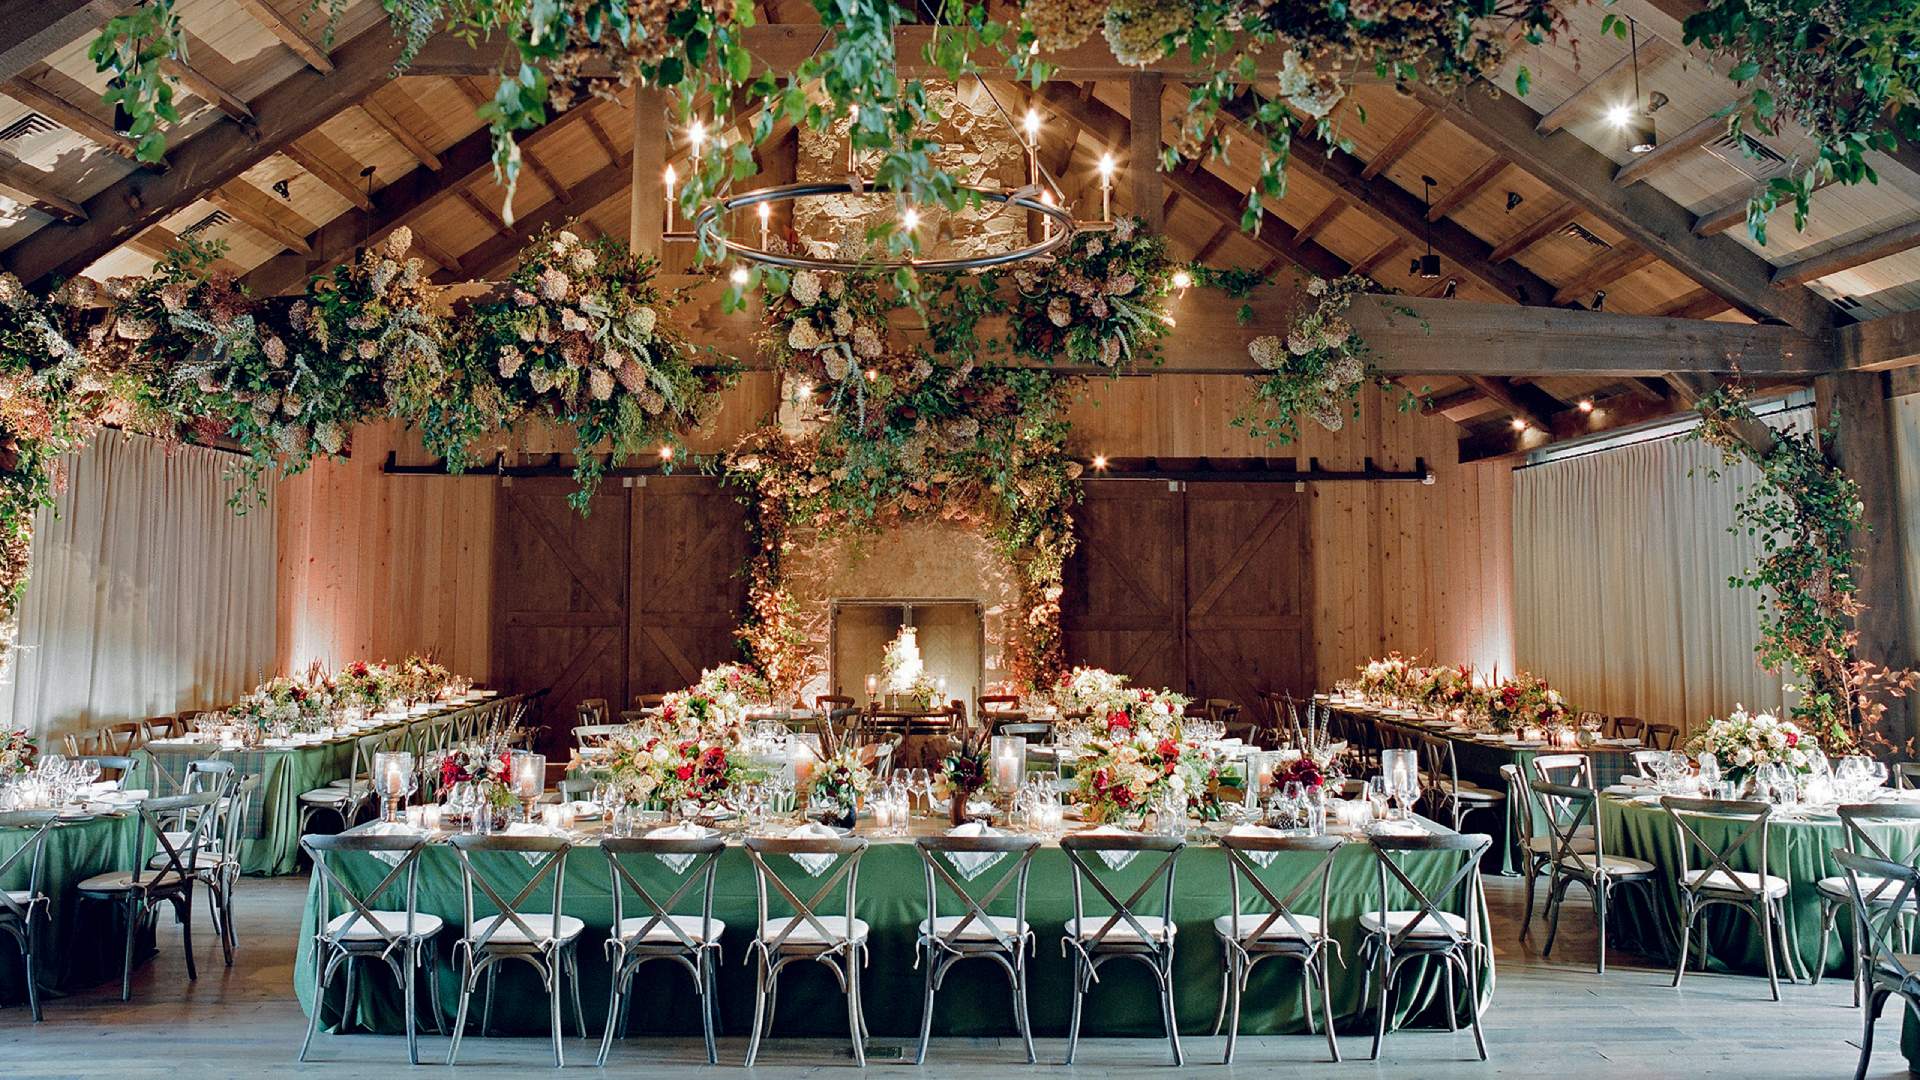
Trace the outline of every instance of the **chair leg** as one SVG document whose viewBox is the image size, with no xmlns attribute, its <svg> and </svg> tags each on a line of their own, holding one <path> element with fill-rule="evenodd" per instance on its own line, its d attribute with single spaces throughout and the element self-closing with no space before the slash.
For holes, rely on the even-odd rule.
<svg viewBox="0 0 1920 1080">
<path fill-rule="evenodd" d="M 935 990 L 935 969 L 938 963 L 934 948 L 930 947 L 926 951 L 928 955 L 924 959 L 923 998 L 923 1008 L 915 1061 L 915 1065 L 924 1065 L 929 1047 Z"/>
<path fill-rule="evenodd" d="M 696 968 L 699 973 L 696 977 L 697 987 L 701 1006 L 704 1042 L 710 1066 L 717 1063 L 717 1048 L 715 1038 L 715 999 L 716 987 L 708 959 L 709 953 L 702 950 L 696 958 Z"/>
<path fill-rule="evenodd" d="M 1789 931 L 1785 897 L 1781 897 L 1771 905 L 1777 922 L 1778 934 L 1777 940 L 1781 950 L 1781 954 L 1786 963 L 1789 980 L 1796 984 L 1810 979 L 1805 962 L 1800 956 L 1797 942 Z"/>
<path fill-rule="evenodd" d="M 30 901 L 22 940 L 23 952 L 23 964 L 30 1014 L 34 1023 L 42 1022 L 43 1016 L 39 993 L 36 954 L 37 936 L 34 917 L 35 910 Z M 48 914 L 42 918 L 51 918 Z"/>
<path fill-rule="evenodd" d="M 610 979 L 607 1015 L 599 1052 L 596 1061 L 596 1066 L 604 1069 L 617 1028 L 617 1019 L 620 1014 L 623 996 L 622 992 L 627 983 L 627 976 L 624 972 L 625 960 L 624 954 L 615 964 L 615 968 Z"/>
<path fill-rule="evenodd" d="M 1015 970 L 1015 992 L 1016 1017 L 1026 1052 L 1028 1064 L 1037 1064 L 1037 1057 L 1033 1041 L 1032 1028 L 1028 1007 L 1027 970 L 1022 956 L 1016 955 Z"/>
<path fill-rule="evenodd" d="M 131 989 L 131 974 L 134 962 L 135 942 L 140 920 L 143 915 L 140 902 L 134 894 L 129 893 L 125 906 L 126 928 L 123 963 L 122 1002 L 130 1001 Z"/>
<path fill-rule="evenodd" d="M 548 957 L 548 968 L 543 973 L 548 992 L 550 1007 L 550 1033 L 556 1068 L 564 1068 L 563 1047 L 563 1009 L 562 1004 L 564 989 L 562 985 L 564 967 L 557 950 Z"/>
<path fill-rule="evenodd" d="M 1446 964 L 1447 972 L 1443 983 L 1448 1032 L 1457 1032 L 1458 1028 L 1457 1013 L 1457 1004 L 1452 975 L 1452 965 L 1450 961 Z"/>
<path fill-rule="evenodd" d="M 415 1004 L 416 984 L 416 966 L 407 958 L 403 982 L 403 997 L 409 1062 L 413 1065 L 419 1065 L 417 1019 Z"/>
<path fill-rule="evenodd" d="M 762 950 L 756 982 L 756 997 L 754 1015 L 754 1023 L 744 1063 L 745 1067 L 752 1067 L 755 1062 L 766 1020 L 766 1009 L 768 1002 L 768 963 Z"/>
<path fill-rule="evenodd" d="M 358 991 L 357 960 L 350 955 L 345 962 L 345 974 L 346 986 L 344 1003 L 338 1031 L 343 1033 L 351 1029 L 357 1018 L 355 1006 Z"/>
<path fill-rule="evenodd" d="M 1524 890 L 1524 904 L 1523 919 L 1518 940 L 1525 942 L 1530 938 L 1531 924 L 1535 910 L 1535 895 L 1538 876 L 1538 866 L 1531 852 L 1527 852 L 1523 858 Z"/>
<path fill-rule="evenodd" d="M 1820 946 L 1817 964 L 1809 974 L 1811 985 L 1818 985 L 1828 964 L 1830 939 L 1835 929 L 1838 906 L 1824 897 L 1821 901 L 1820 930 Z"/>
<path fill-rule="evenodd" d="M 1232 1064 L 1237 1042 L 1240 1014 L 1243 973 L 1239 957 L 1230 952 L 1226 969 L 1223 1003 L 1230 1020 L 1226 1029 L 1227 1037 L 1222 1063 L 1227 1066 Z M 1216 1035 L 1219 1029 L 1216 1025 Z"/>
<path fill-rule="evenodd" d="M 1216 1037 L 1220 1035 L 1225 1021 L 1230 993 L 1229 989 L 1233 964 L 1232 946 L 1225 937 L 1219 938 L 1222 949 L 1221 987 L 1215 1022 L 1213 1026 L 1212 1035 Z"/>
<path fill-rule="evenodd" d="M 1179 1038 L 1175 1005 L 1171 947 L 1167 946 L 1160 960 L 1161 980 L 1161 992 L 1164 1021 L 1173 1056 L 1173 1064 L 1177 1067 L 1183 1065 L 1184 1057 Z"/>
<path fill-rule="evenodd" d="M 429 938 L 423 954 L 428 977 L 428 988 L 430 1013 L 437 1034 L 447 1034 L 441 1006 L 440 983 L 438 972 L 438 945 Z"/>
<path fill-rule="evenodd" d="M 865 1043 L 864 1020 L 860 992 L 860 968 L 856 949 L 850 949 L 846 958 L 847 974 L 847 1001 L 850 1035 L 855 1060 L 858 1067 L 865 1068 Z"/>
<path fill-rule="evenodd" d="M 1865 1080 L 1871 1056 L 1875 1026 L 1885 1001 L 1890 991 L 1875 986 L 1869 996 L 1863 1011 L 1863 1029 L 1861 1041 L 1861 1050 L 1856 1070 L 1855 1080 Z"/>
<path fill-rule="evenodd" d="M 1557 927 L 1566 892 L 1572 882 L 1572 878 L 1562 878 L 1556 870 L 1551 880 L 1546 902 L 1547 937 L 1542 950 L 1542 959 L 1549 957 L 1554 943 L 1557 937 Z"/>
<path fill-rule="evenodd" d="M 1771 904 L 1763 898 L 1760 908 L 1755 914 L 1761 924 L 1763 936 L 1763 947 L 1771 999 L 1776 1002 L 1780 1000 L 1773 935 L 1773 922 Z"/>
<path fill-rule="evenodd" d="M 1470 1010 L 1470 1025 L 1474 1036 L 1479 1057 L 1483 1061 L 1488 1060 L 1488 1053 L 1484 1037 L 1480 1012 L 1478 1005 L 1479 998 L 1476 974 L 1477 962 L 1464 956 L 1461 961 L 1461 967 L 1469 998 L 1475 1004 Z M 1449 970 L 1448 981 L 1451 986 L 1451 974 Z"/>
<path fill-rule="evenodd" d="M 183 900 L 175 900 L 174 905 L 181 922 L 183 947 L 185 952 L 187 972 L 190 981 L 197 981 L 197 973 L 192 938 L 192 900 L 193 892 L 190 885 L 185 892 Z"/>
<path fill-rule="evenodd" d="M 1681 931 L 1679 935 L 1679 951 L 1672 986 L 1677 989 L 1681 984 L 1688 959 L 1688 954 L 1697 912 L 1692 906 L 1684 903 L 1681 918 Z"/>
<path fill-rule="evenodd" d="M 1595 914 L 1598 943 L 1596 959 L 1596 974 L 1604 976 L 1605 972 L 1608 938 L 1608 908 L 1611 885 L 1604 878 L 1595 890 L 1594 895 Z"/>
<path fill-rule="evenodd" d="M 498 964 L 487 968 L 487 980 L 479 1033 L 482 1038 L 486 1037 L 490 1029 L 490 1022 L 492 1009 L 494 1002 L 494 993 L 498 971 Z"/>
<path fill-rule="evenodd" d="M 1392 968 L 1383 946 L 1381 951 L 1380 976 L 1381 989 L 1376 1021 L 1376 1027 L 1370 1059 L 1377 1061 L 1388 1023 L 1388 1013 L 1392 996 Z"/>
<path fill-rule="evenodd" d="M 1323 945 L 1316 962 L 1321 992 L 1321 1003 L 1323 1011 L 1323 1022 L 1332 1062 L 1339 1063 L 1341 1059 L 1335 1028 L 1329 981 L 1329 966 Z"/>
<path fill-rule="evenodd" d="M 1085 992 L 1086 980 L 1083 970 L 1086 962 L 1076 950 L 1073 965 L 1073 979 L 1071 1009 L 1067 1051 L 1064 1063 L 1070 1067 L 1073 1063 L 1081 1027 L 1083 999 Z"/>
<path fill-rule="evenodd" d="M 464 956 L 466 970 L 461 973 L 460 988 L 456 1015 L 446 1061 L 449 1066 L 455 1064 L 459 1047 L 466 1028 L 472 995 L 477 988 L 478 975 L 473 969 L 474 962 L 469 953 Z"/>
<path fill-rule="evenodd" d="M 564 951 L 564 960 L 574 1011 L 577 1035 L 583 1039 L 588 1037 L 580 992 L 580 983 L 576 948 L 577 938 L 575 944 L 568 945 Z"/>
<path fill-rule="evenodd" d="M 305 1036 L 302 1043 L 297 1060 L 304 1063 L 307 1059 L 311 1043 L 317 1030 L 324 1005 L 327 987 L 326 973 L 332 970 L 332 964 L 322 966 L 316 957 L 314 995 Z"/>
</svg>

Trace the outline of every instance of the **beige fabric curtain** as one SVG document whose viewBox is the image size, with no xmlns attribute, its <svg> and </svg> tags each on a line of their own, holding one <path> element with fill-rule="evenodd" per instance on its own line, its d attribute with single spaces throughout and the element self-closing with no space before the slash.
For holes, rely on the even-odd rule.
<svg viewBox="0 0 1920 1080">
<path fill-rule="evenodd" d="M 1890 399 L 1895 447 L 1895 465 L 1902 532 L 1902 554 L 1905 565 L 1906 601 L 1905 623 L 1910 639 L 1920 627 L 1920 395 L 1906 395 Z"/>
<path fill-rule="evenodd" d="M 36 514 L 29 584 L 21 607 L 20 650 L 0 691 L 0 727 L 24 727 L 53 749 L 61 733 L 94 729 L 105 723 L 227 703 L 246 690 L 273 661 L 275 644 L 276 525 L 273 499 L 238 516 L 226 503 L 237 486 L 230 474 L 234 456 L 196 447 L 166 444 L 141 436 L 105 430 L 64 462 L 66 481 L 55 505 Z"/>
<path fill-rule="evenodd" d="M 1715 481 L 1706 472 L 1719 456 L 1706 445 L 1674 435 L 1521 469 L 1516 474 L 1514 519 L 1517 662 L 1561 688 L 1577 708 L 1673 723 L 1686 730 L 1739 704 L 1776 710 L 1784 705 L 1782 680 L 1761 670 L 1752 651 L 1758 637 L 1757 593 L 1729 586 L 1728 577 L 1751 566 L 1760 546 L 1755 538 L 1727 531 L 1741 487 L 1757 475 L 1744 461 Z M 1809 410 L 1800 408 L 1768 422 L 1806 428 Z"/>
</svg>

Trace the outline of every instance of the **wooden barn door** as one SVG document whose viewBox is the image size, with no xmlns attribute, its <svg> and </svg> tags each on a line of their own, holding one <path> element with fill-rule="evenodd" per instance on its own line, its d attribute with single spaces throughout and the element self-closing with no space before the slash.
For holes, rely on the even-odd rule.
<svg viewBox="0 0 1920 1080">
<path fill-rule="evenodd" d="M 1307 495 L 1284 485 L 1208 483 L 1190 485 L 1185 493 L 1186 652 L 1190 692 L 1197 697 L 1223 697 L 1240 703 L 1246 715 L 1262 715 L 1260 693 L 1285 690 L 1301 701 L 1313 691 L 1313 645 L 1309 630 L 1311 567 Z"/>
<path fill-rule="evenodd" d="M 632 502 L 631 612 L 628 633 L 628 695 L 671 691 L 692 685 L 704 668 L 739 658 L 733 634 L 745 602 L 745 584 L 741 571 L 746 555 L 745 511 L 733 495 L 708 477 L 649 477 L 644 486 L 635 486 Z"/>
<path fill-rule="evenodd" d="M 495 529 L 493 669 L 497 681 L 512 692 L 550 687 L 541 712 L 545 728 L 539 743 L 545 753 L 564 759 L 579 701 L 590 697 L 620 702 L 627 683 L 628 492 L 616 483 L 604 486 L 584 518 L 565 501 L 576 486 L 570 478 L 520 478 L 498 488 Z"/>
<path fill-rule="evenodd" d="M 1087 481 L 1074 519 L 1080 547 L 1067 569 L 1062 615 L 1068 663 L 1098 666 L 1129 675 L 1138 684 L 1172 687 L 1198 698 L 1223 697 L 1239 702 L 1249 715 L 1261 716 L 1260 693 L 1281 689 L 1299 696 L 1312 693 L 1311 583 L 1307 496 L 1283 485 L 1192 484 L 1177 492 L 1161 481 Z"/>
<path fill-rule="evenodd" d="M 1183 499 L 1165 483 L 1092 479 L 1083 484 L 1083 502 L 1073 511 L 1079 550 L 1066 568 L 1062 606 L 1063 635 L 1068 664 L 1095 666 L 1126 674 L 1139 684 L 1180 688 L 1187 684 L 1184 629 Z"/>
</svg>

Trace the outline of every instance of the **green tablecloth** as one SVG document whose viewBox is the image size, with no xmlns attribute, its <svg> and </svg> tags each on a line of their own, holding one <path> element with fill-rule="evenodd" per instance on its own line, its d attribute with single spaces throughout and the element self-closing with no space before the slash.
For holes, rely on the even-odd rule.
<svg viewBox="0 0 1920 1080">
<path fill-rule="evenodd" d="M 243 873 L 252 875 L 275 876 L 291 874 L 299 869 L 300 795 L 349 776 L 352 771 L 356 739 L 375 732 L 438 720 L 457 713 L 509 704 L 527 695 L 509 695 L 467 705 L 461 705 L 409 717 L 385 728 L 373 729 L 312 746 L 236 752 L 258 760 L 246 762 L 243 767 L 258 767 L 261 777 L 260 822 L 239 845 Z M 182 771 L 175 761 L 182 756 L 204 759 L 233 759 L 237 754 L 209 745 L 197 752 L 189 744 L 168 743 L 137 755 L 134 773 L 124 786 L 151 788 L 156 796 L 172 793 Z M 153 753 L 162 752 L 168 760 L 165 769 L 156 768 Z M 323 822 L 334 822 L 332 815 L 322 815 Z"/>
<path fill-rule="evenodd" d="M 922 973 L 913 967 L 915 928 L 925 914 L 925 886 L 919 855 L 908 841 L 877 841 L 861 863 L 859 916 L 871 924 L 871 965 L 862 975 L 869 1026 L 876 1035 L 906 1037 L 917 1034 L 922 1004 Z M 1183 1033 L 1209 1033 L 1221 991 L 1221 951 L 1211 921 L 1227 909 L 1229 863 L 1218 848 L 1194 846 L 1179 858 L 1176 893 L 1178 1018 Z M 1061 956 L 1061 928 L 1071 913 L 1070 866 L 1058 846 L 1037 852 L 1031 873 L 1028 917 L 1038 936 L 1038 954 L 1031 959 L 1030 1011 L 1036 1034 L 1064 1035 L 1070 1006 L 1070 964 Z M 751 1028 L 754 974 L 741 964 L 756 921 L 752 868 L 744 850 L 733 846 L 724 854 L 715 888 L 714 915 L 726 923 L 720 993 L 725 1030 L 741 1034 Z M 601 947 L 611 920 L 608 866 L 596 846 L 576 847 L 567 866 L 566 911 L 589 924 L 578 950 L 589 1026 L 597 1032 L 605 1018 L 608 970 Z M 1335 1013 L 1367 1031 L 1373 1013 L 1360 1014 L 1361 979 L 1356 960 L 1358 912 L 1377 901 L 1375 857 L 1364 844 L 1350 844 L 1333 865 L 1332 920 L 1347 964 L 1331 968 Z M 935 1032 L 953 1035 L 1002 1035 L 1015 1031 L 1004 973 L 988 962 L 957 966 L 936 999 Z M 1162 1032 L 1157 1000 L 1146 972 L 1123 965 L 1105 968 L 1084 1013 L 1087 1034 L 1154 1036 Z M 845 1011 L 830 973 L 802 963 L 783 974 L 775 1034 L 845 1036 Z M 635 984 L 631 1033 L 698 1033 L 699 1017 L 686 974 L 658 963 L 643 969 Z M 458 864 L 452 851 L 437 845 L 421 857 L 419 908 L 449 920 L 441 946 L 441 1005 L 450 1021 L 458 1002 L 450 948 L 462 919 Z M 1243 1032 L 1303 1031 L 1298 965 L 1274 961 L 1257 968 L 1243 1006 Z M 495 1008 L 496 1033 L 545 1034 L 548 1001 L 529 968 L 506 964 Z M 1413 960 L 1397 990 L 1396 1024 L 1442 1025 L 1444 1008 L 1438 970 Z M 391 976 L 362 966 L 359 1020 L 379 1031 L 397 1032 L 403 1025 Z M 310 896 L 294 975 L 302 1008 L 313 1008 L 312 939 L 316 908 Z M 1424 888 L 1439 885 L 1441 863 L 1430 856 L 1412 867 Z M 386 868 L 363 855 L 357 869 L 372 875 L 359 883 L 368 887 Z M 1489 960 L 1481 993 L 1490 998 L 1494 978 Z M 325 1018 L 331 1022 L 341 1001 L 335 997 Z M 1128 871 L 1145 869 L 1150 853 Z"/>
<path fill-rule="evenodd" d="M 124 930 L 117 905 L 81 901 L 74 891 L 78 883 L 98 873 L 133 867 L 140 835 L 139 816 L 131 814 L 58 825 L 46 836 L 41 887 L 49 898 L 48 921 L 40 927 L 41 945 L 37 958 L 42 987 L 70 990 L 119 979 L 123 958 Z M 10 938 L 0 938 L 0 1003 L 12 1004 L 26 1001 L 22 961 Z M 25 830 L 0 830 L 0 862 L 24 843 Z M 30 867 L 21 864 L 0 879 L 0 889 L 27 888 Z M 149 950 L 151 937 L 140 945 L 143 953 Z"/>
</svg>

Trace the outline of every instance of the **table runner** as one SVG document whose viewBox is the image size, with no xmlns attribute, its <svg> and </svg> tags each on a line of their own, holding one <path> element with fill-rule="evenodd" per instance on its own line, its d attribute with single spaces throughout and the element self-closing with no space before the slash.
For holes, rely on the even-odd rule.
<svg viewBox="0 0 1920 1080">
<path fill-rule="evenodd" d="M 923 973 L 913 968 L 915 927 L 925 913 L 924 872 L 911 842 L 876 840 L 860 868 L 860 917 L 871 924 L 872 963 L 862 974 L 869 1027 L 878 1036 L 910 1037 L 919 1031 Z M 1211 921 L 1227 909 L 1229 863 L 1223 850 L 1196 844 L 1180 857 L 1176 881 L 1176 1009 L 1183 1034 L 1210 1032 L 1222 987 L 1220 946 Z M 1068 1021 L 1070 965 L 1060 954 L 1061 927 L 1071 914 L 1070 870 L 1064 852 L 1050 843 L 1037 853 L 1031 871 L 1028 917 L 1040 941 L 1031 961 L 1030 1011 L 1036 1035 L 1064 1035 Z M 1332 869 L 1332 922 L 1344 959 L 1331 969 L 1334 1008 L 1343 1028 L 1370 1033 L 1373 1012 L 1360 1013 L 1361 973 L 1356 964 L 1357 913 L 1377 902 L 1378 872 L 1370 849 L 1352 843 L 1340 852 Z M 727 924 L 719 998 L 726 1031 L 740 1034 L 752 1027 L 753 975 L 740 961 L 755 926 L 754 878 L 745 852 L 735 844 L 721 856 L 713 914 Z M 608 969 L 601 947 L 611 919 L 608 866 L 597 846 L 576 847 L 567 864 L 566 911 L 589 924 L 578 950 L 589 1028 L 597 1032 L 604 1024 Z M 1005 975 L 995 964 L 977 963 L 955 967 L 936 1000 L 935 1033 L 946 1035 L 1004 1035 L 1015 1031 Z M 1162 1032 L 1158 999 L 1145 972 L 1122 966 L 1106 969 L 1087 1002 L 1084 1024 L 1089 1035 L 1157 1036 Z M 830 975 L 803 963 L 784 974 L 773 1035 L 845 1036 L 845 1008 Z M 701 1024 L 688 979 L 670 965 L 649 965 L 635 984 L 631 1034 L 698 1033 Z M 450 959 L 461 916 L 459 871 L 452 851 L 435 844 L 420 861 L 419 908 L 449 920 L 441 947 L 441 1005 L 451 1019 L 459 992 Z M 1299 967 L 1273 961 L 1255 969 L 1243 1009 L 1243 1032 L 1303 1032 Z M 545 1034 L 548 1001 L 530 972 L 509 964 L 503 970 L 494 1012 L 497 1033 Z M 1444 1003 L 1439 967 L 1414 959 L 1399 986 L 1393 1011 L 1396 1025 L 1442 1026 Z M 360 1021 L 389 1034 L 401 1030 L 398 994 L 389 977 L 361 975 Z M 314 977 L 311 950 L 316 908 L 309 896 L 294 981 L 303 1008 L 312 1009 Z M 1441 862 L 1430 854 L 1410 860 L 1409 871 L 1427 889 L 1439 885 Z M 385 870 L 371 859 L 339 863 L 364 888 Z M 1483 975 L 1482 995 L 1491 996 L 1494 980 L 1490 964 Z M 330 1023 L 341 1001 L 333 997 L 327 1017 Z"/>
<path fill-rule="evenodd" d="M 132 867 L 137 859 L 141 825 L 135 813 L 58 824 L 46 835 L 42 887 L 50 900 L 37 959 L 42 987 L 58 991 L 79 989 L 118 980 L 123 960 L 124 934 L 119 905 L 81 900 L 75 891 L 77 884 L 95 874 Z M 26 993 L 21 957 L 10 938 L 0 940 L 0 1005 L 24 1004 Z M 24 832 L 0 830 L 0 862 L 24 842 Z M 24 865 L 12 869 L 0 882 L 0 888 L 24 889 L 31 869 Z M 141 956 L 152 951 L 152 931 L 143 931 L 143 939 L 136 944 Z"/>
</svg>

